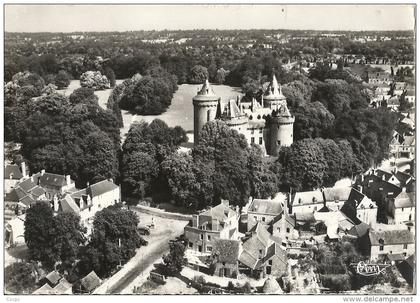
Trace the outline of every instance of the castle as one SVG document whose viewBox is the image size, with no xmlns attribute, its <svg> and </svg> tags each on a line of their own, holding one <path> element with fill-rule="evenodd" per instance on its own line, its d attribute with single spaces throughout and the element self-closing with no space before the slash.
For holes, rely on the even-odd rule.
<svg viewBox="0 0 420 303">
<path fill-rule="evenodd" d="M 208 122 L 217 119 L 224 121 L 229 127 L 244 135 L 247 140 L 248 144 L 253 144 L 259 145 L 266 154 L 273 156 L 278 156 L 279 148 L 283 146 L 290 146 L 293 142 L 293 126 L 295 119 L 290 113 L 287 106 L 286 97 L 282 94 L 281 87 L 278 83 L 275 74 L 262 97 L 261 103 L 254 99 L 250 102 L 241 102 L 239 97 L 235 100 L 229 100 L 226 104 L 222 104 L 221 98 L 216 95 L 213 90 L 207 79 L 201 89 L 193 99 L 194 111 L 194 141 L 196 144 L 199 140 L 199 134 L 204 125 Z"/>
</svg>

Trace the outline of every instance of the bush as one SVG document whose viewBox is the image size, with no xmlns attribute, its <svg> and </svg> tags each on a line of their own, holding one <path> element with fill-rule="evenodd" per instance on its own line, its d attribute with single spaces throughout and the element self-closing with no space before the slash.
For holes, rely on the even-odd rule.
<svg viewBox="0 0 420 303">
<path fill-rule="evenodd" d="M 87 71 L 80 76 L 80 85 L 83 87 L 93 88 L 95 90 L 101 90 L 110 88 L 110 83 L 106 76 L 101 74 L 99 71 Z"/>
<path fill-rule="evenodd" d="M 54 83 L 57 87 L 58 89 L 62 89 L 67 88 L 70 84 L 70 79 L 71 81 L 70 75 L 66 72 L 62 70 L 58 72 L 54 79 Z"/>
</svg>

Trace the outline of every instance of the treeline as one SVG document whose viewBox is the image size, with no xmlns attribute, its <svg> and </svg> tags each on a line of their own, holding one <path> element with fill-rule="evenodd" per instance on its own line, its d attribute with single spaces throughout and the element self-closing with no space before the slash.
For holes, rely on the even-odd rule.
<svg viewBox="0 0 420 303">
<path fill-rule="evenodd" d="M 70 174 L 80 188 L 85 187 L 87 182 L 93 183 L 108 178 L 116 179 L 119 175 L 119 168 L 118 157 L 120 149 L 119 121 L 113 111 L 102 109 L 98 103 L 98 98 L 94 93 L 94 89 L 84 88 L 77 89 L 69 96 L 65 96 L 45 85 L 41 77 L 32 73 L 22 73 L 17 75 L 12 82 L 6 85 L 5 96 L 5 140 L 22 143 L 21 152 L 24 159 L 28 162 L 31 172 L 36 172 L 44 169 L 52 173 L 63 174 Z"/>
<path fill-rule="evenodd" d="M 134 212 L 124 209 L 121 204 L 115 204 L 97 212 L 93 218 L 93 228 L 88 238 L 86 228 L 82 226 L 78 215 L 69 212 L 65 212 L 54 215 L 52 209 L 48 203 L 38 202 L 27 210 L 25 222 L 25 241 L 28 247 L 28 256 L 30 261 L 40 262 L 45 271 L 57 270 L 64 275 L 69 282 L 73 284 L 74 293 L 80 293 L 80 279 L 93 270 L 102 278 L 106 278 L 116 271 L 117 267 L 124 264 L 135 255 L 136 249 L 148 244 L 140 235 L 137 229 L 139 222 L 138 216 Z M 21 288 L 28 288 L 28 285 L 21 285 Z"/>
</svg>

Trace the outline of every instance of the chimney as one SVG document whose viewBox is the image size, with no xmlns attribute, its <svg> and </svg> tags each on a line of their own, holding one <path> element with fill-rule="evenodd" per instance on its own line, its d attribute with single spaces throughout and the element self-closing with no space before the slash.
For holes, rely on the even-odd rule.
<svg viewBox="0 0 420 303">
<path fill-rule="evenodd" d="M 382 180 L 385 180 L 385 176 L 386 177 L 384 173 L 382 176 Z"/>
<path fill-rule="evenodd" d="M 198 218 L 199 216 L 195 214 L 195 215 L 192 216 L 192 227 L 193 227 L 197 228 L 198 226 Z"/>
<path fill-rule="evenodd" d="M 45 169 L 41 170 L 41 175 L 42 177 L 45 173 Z"/>
<path fill-rule="evenodd" d="M 55 212 L 58 212 L 59 207 L 59 203 L 57 195 L 54 195 L 53 199 L 54 209 Z"/>
<path fill-rule="evenodd" d="M 357 188 L 358 186 L 358 191 L 361 193 L 363 193 L 363 189 L 362 185 L 358 185 Z"/>
<path fill-rule="evenodd" d="M 28 176 L 26 174 L 26 163 L 24 162 L 21 163 L 21 168 L 23 177 L 24 177 Z"/>
<path fill-rule="evenodd" d="M 66 182 L 67 186 L 70 186 L 71 184 L 71 179 L 70 175 L 66 175 Z"/>
</svg>

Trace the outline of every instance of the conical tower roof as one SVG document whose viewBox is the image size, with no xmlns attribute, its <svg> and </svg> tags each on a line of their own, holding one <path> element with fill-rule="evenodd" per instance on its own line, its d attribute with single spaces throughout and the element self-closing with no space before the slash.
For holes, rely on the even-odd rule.
<svg viewBox="0 0 420 303">
<path fill-rule="evenodd" d="M 207 78 L 203 84 L 202 88 L 199 90 L 198 95 L 204 95 L 211 96 L 215 96 L 215 94 L 212 87 L 211 86 Z"/>
<path fill-rule="evenodd" d="M 285 96 L 282 94 L 281 87 L 278 82 L 275 75 L 274 73 L 271 81 L 267 88 L 263 98 L 266 99 L 285 99 Z"/>
<path fill-rule="evenodd" d="M 206 79 L 203 84 L 200 90 L 198 90 L 197 94 L 194 98 L 193 96 L 193 100 L 200 101 L 216 101 L 220 98 L 214 93 L 214 91 L 209 82 L 208 79 Z"/>
</svg>

